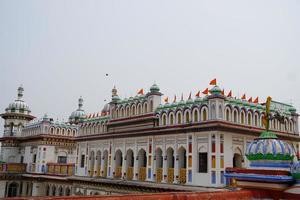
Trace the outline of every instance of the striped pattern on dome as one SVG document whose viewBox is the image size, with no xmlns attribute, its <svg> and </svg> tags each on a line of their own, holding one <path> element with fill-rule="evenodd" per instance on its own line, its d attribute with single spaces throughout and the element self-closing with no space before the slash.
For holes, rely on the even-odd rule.
<svg viewBox="0 0 300 200">
<path fill-rule="evenodd" d="M 274 139 L 259 139 L 261 140 L 256 140 L 252 142 L 251 142 L 246 151 L 246 155 L 257 154 L 271 154 L 275 155 L 279 154 L 284 155 L 294 155 L 294 151 L 291 145 L 280 140 Z"/>
</svg>

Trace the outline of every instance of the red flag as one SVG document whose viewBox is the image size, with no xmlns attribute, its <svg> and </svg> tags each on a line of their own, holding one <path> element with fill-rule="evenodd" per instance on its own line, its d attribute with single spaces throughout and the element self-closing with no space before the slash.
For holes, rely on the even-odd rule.
<svg viewBox="0 0 300 200">
<path fill-rule="evenodd" d="M 259 98 L 257 96 L 256 99 L 252 102 L 255 103 L 257 104 L 259 102 Z"/>
<path fill-rule="evenodd" d="M 225 90 L 224 92 L 224 88 L 221 92 L 221 93 L 224 97 Z"/>
<path fill-rule="evenodd" d="M 138 92 L 138 94 L 143 95 L 144 94 L 144 90 L 142 89 L 141 88 Z"/>
<path fill-rule="evenodd" d="M 198 98 L 200 97 L 200 91 L 198 91 L 195 96 Z"/>
<path fill-rule="evenodd" d="M 227 96 L 228 97 L 232 97 L 232 92 L 231 89 Z"/>
<path fill-rule="evenodd" d="M 207 87 L 202 93 L 206 95 L 207 95 L 209 91 Z"/>
<path fill-rule="evenodd" d="M 247 99 L 246 98 L 246 94 L 245 94 L 240 98 L 243 100 Z"/>
<path fill-rule="evenodd" d="M 167 96 L 164 100 L 165 103 L 168 103 L 168 98 Z"/>
<path fill-rule="evenodd" d="M 210 81 L 210 85 L 217 85 L 217 81 L 216 78 Z"/>
<path fill-rule="evenodd" d="M 252 103 L 252 98 L 251 96 L 248 100 L 249 103 Z"/>
</svg>

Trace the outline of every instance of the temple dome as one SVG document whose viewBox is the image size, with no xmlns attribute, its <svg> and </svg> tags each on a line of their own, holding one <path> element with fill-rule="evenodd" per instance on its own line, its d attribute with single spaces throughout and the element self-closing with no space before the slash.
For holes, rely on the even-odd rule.
<svg viewBox="0 0 300 200">
<path fill-rule="evenodd" d="M 256 139 L 252 142 L 249 145 L 246 151 L 246 156 L 249 160 L 250 162 L 250 166 L 257 167 L 270 167 L 289 168 L 295 156 L 295 154 L 293 148 L 287 143 L 283 141 L 278 139 L 276 135 L 271 132 L 263 132 L 260 136 L 260 137 Z"/>
<path fill-rule="evenodd" d="M 70 123 L 71 122 L 75 122 L 79 120 L 80 119 L 84 118 L 86 115 L 86 114 L 82 107 L 83 107 L 83 99 L 81 96 L 78 101 L 78 109 L 72 112 L 69 118 Z"/>
<path fill-rule="evenodd" d="M 150 88 L 150 92 L 159 92 L 160 90 L 160 89 L 157 84 L 154 83 Z"/>
<path fill-rule="evenodd" d="M 18 89 L 17 99 L 15 99 L 15 101 L 9 104 L 9 106 L 5 109 L 7 113 L 15 113 L 30 114 L 31 111 L 29 107 L 23 99 L 23 92 L 24 90 L 22 86 L 21 85 Z"/>
</svg>

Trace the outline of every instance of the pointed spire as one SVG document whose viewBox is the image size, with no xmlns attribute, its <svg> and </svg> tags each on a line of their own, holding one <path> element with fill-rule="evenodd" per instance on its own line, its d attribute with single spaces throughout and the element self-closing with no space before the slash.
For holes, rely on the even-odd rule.
<svg viewBox="0 0 300 200">
<path fill-rule="evenodd" d="M 114 86 L 114 88 L 112 90 L 112 97 L 117 96 L 118 96 L 116 86 Z"/>
<path fill-rule="evenodd" d="M 183 96 L 183 92 L 181 95 L 181 101 L 184 101 Z"/>
<path fill-rule="evenodd" d="M 177 99 L 176 94 L 174 97 L 173 103 L 175 103 Z"/>
<path fill-rule="evenodd" d="M 83 104 L 83 99 L 81 95 L 80 98 L 78 100 L 78 110 L 82 110 Z"/>
<path fill-rule="evenodd" d="M 188 100 L 191 100 L 192 99 L 191 95 L 191 91 L 188 98 Z"/>
<path fill-rule="evenodd" d="M 22 85 L 21 84 L 18 88 L 17 93 L 17 99 L 20 100 L 22 99 L 23 95 L 23 93 L 24 89 Z"/>
</svg>

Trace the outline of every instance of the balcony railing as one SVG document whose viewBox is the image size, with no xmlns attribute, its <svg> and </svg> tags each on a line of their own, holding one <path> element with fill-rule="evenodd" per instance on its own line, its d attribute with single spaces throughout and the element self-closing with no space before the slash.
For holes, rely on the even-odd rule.
<svg viewBox="0 0 300 200">
<path fill-rule="evenodd" d="M 25 173 L 26 171 L 26 164 L 22 163 L 1 163 L 0 166 L 0 173 Z"/>
<path fill-rule="evenodd" d="M 46 172 L 47 174 L 63 176 L 70 176 L 74 175 L 74 170 L 75 164 L 71 163 L 72 164 L 53 163 L 47 163 L 47 172 Z"/>
</svg>

